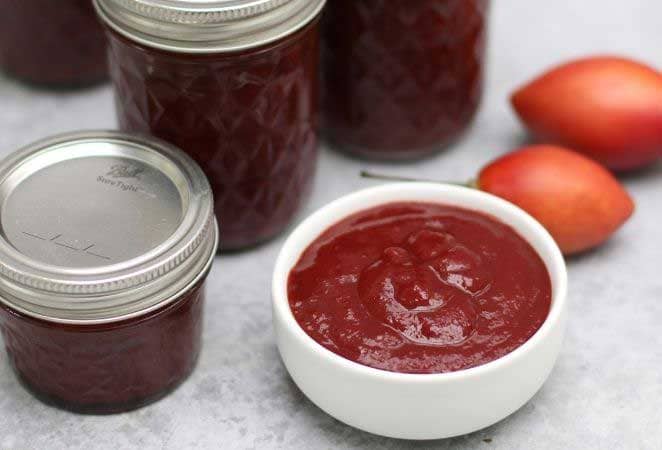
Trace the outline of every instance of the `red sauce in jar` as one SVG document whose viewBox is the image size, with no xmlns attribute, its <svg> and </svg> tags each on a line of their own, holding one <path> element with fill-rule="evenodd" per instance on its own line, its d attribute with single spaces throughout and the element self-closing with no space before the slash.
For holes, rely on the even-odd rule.
<svg viewBox="0 0 662 450">
<path fill-rule="evenodd" d="M 44 321 L 28 316 L 0 303 L 0 328 L 10 360 L 22 383 L 43 401 L 65 409 L 86 413 L 105 414 L 127 411 L 147 404 L 164 396 L 186 379 L 194 367 L 200 352 L 204 295 L 204 282 L 199 282 L 196 286 L 181 294 L 176 301 L 154 312 L 125 321 L 96 325 L 70 325 Z"/>
<path fill-rule="evenodd" d="M 88 131 L 59 135 L 33 143 L 0 161 L 0 328 L 9 358 L 19 379 L 36 396 L 59 407 L 79 412 L 104 414 L 130 410 L 163 397 L 190 374 L 200 351 L 205 282 L 216 252 L 218 233 L 213 211 L 211 189 L 201 169 L 179 149 L 150 137 L 107 131 Z"/>
<path fill-rule="evenodd" d="M 1 0 L 0 5 L 0 66 L 11 75 L 26 81 L 42 85 L 72 87 L 91 84 L 105 80 L 107 76 L 106 55 L 106 44 L 103 30 L 95 14 L 91 0 Z"/>
<path fill-rule="evenodd" d="M 304 28 L 272 44 L 240 51 L 208 54 L 179 53 L 163 51 L 132 42 L 109 29 L 111 76 L 114 83 L 117 110 L 120 126 L 124 130 L 146 132 L 176 144 L 194 158 L 204 170 L 212 186 L 218 220 L 222 224 L 221 249 L 232 250 L 254 245 L 275 236 L 288 225 L 310 194 L 316 169 L 318 138 L 318 66 L 319 56 L 318 19 Z"/>
<path fill-rule="evenodd" d="M 288 286 L 289 303 L 297 322 L 314 340 L 333 352 L 358 363 L 383 370 L 407 373 L 440 373 L 460 370 L 484 364 L 508 354 L 528 340 L 543 324 L 551 307 L 551 281 L 543 261 L 530 245 L 509 226 L 478 212 L 433 203 L 391 203 L 354 214 L 334 225 L 315 240 L 305 251 L 289 275 Z"/>
<path fill-rule="evenodd" d="M 470 123 L 481 98 L 485 45 L 486 19 L 489 0 L 329 0 L 323 24 L 322 53 L 323 78 L 322 91 L 323 130 L 327 137 L 345 149 L 363 156 L 387 159 L 405 159 L 429 155 L 454 141 Z"/>
</svg>

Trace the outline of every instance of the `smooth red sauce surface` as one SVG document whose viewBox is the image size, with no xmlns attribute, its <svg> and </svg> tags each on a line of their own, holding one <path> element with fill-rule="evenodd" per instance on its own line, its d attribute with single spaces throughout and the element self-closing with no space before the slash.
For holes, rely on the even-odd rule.
<svg viewBox="0 0 662 450">
<path fill-rule="evenodd" d="M 474 367 L 497 359 L 521 346 L 541 327 L 549 312 L 551 303 L 551 280 L 543 262 L 533 248 L 510 227 L 480 213 L 439 204 L 407 202 L 387 204 L 352 215 L 328 229 L 307 248 L 289 275 L 288 286 L 289 303 L 297 322 L 316 341 L 328 349 L 350 360 L 379 369 L 407 373 L 442 373 Z"/>
</svg>

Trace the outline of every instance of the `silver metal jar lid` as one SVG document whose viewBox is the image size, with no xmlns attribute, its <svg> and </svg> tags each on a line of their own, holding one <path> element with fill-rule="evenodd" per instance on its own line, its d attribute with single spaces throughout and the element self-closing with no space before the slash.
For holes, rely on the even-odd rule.
<svg viewBox="0 0 662 450">
<path fill-rule="evenodd" d="M 148 46 L 175 52 L 202 53 L 233 51 L 260 46 L 280 39 L 298 30 L 310 22 L 321 12 L 326 0 L 94 0 L 97 12 L 107 25 L 128 38 Z"/>
<path fill-rule="evenodd" d="M 25 314 L 50 321 L 66 323 L 100 323 L 120 320 L 144 314 L 174 300 L 206 274 L 215 254 L 218 238 L 210 186 L 203 172 L 191 158 L 173 146 L 151 138 L 108 131 L 92 131 L 61 135 L 41 141 L 20 150 L 0 163 L 0 301 Z"/>
</svg>

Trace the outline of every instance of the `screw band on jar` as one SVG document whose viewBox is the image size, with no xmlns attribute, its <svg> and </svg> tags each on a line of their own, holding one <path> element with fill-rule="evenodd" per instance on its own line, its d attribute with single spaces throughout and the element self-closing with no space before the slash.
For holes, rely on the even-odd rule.
<svg viewBox="0 0 662 450">
<path fill-rule="evenodd" d="M 230 4 L 221 1 L 209 2 L 202 4 L 185 0 L 180 0 L 173 2 L 158 1 L 146 2 L 142 0 L 94 0 L 97 11 L 106 24 L 120 34 L 139 43 L 164 50 L 189 53 L 210 53 L 241 50 L 261 46 L 278 40 L 297 31 L 318 16 L 326 0 L 260 0 L 256 1 L 244 0 Z"/>
<path fill-rule="evenodd" d="M 142 137 L 106 131 L 67 134 L 44 140 L 27 147 L 6 159 L 0 166 L 0 197 L 2 201 L 2 237 L 0 241 L 0 301 L 26 314 L 46 320 L 65 323 L 97 323 L 121 320 L 160 307 L 197 278 L 213 258 L 218 238 L 213 216 L 213 202 L 209 185 L 200 168 L 182 152 L 167 144 Z"/>
</svg>

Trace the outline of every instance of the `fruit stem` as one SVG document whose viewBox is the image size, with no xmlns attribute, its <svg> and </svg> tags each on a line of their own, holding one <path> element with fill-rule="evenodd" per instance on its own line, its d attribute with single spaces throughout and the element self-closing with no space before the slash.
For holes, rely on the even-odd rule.
<svg viewBox="0 0 662 450">
<path fill-rule="evenodd" d="M 369 179 L 372 179 L 388 181 L 413 182 L 427 182 L 432 183 L 447 184 L 465 187 L 473 188 L 477 188 L 477 184 L 476 180 L 470 180 L 466 182 L 453 182 L 425 179 L 413 178 L 394 175 L 380 174 L 367 171 L 364 170 L 360 172 L 361 177 Z"/>
</svg>

